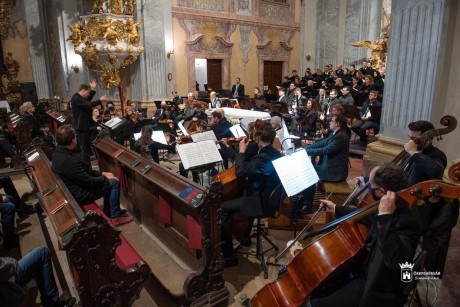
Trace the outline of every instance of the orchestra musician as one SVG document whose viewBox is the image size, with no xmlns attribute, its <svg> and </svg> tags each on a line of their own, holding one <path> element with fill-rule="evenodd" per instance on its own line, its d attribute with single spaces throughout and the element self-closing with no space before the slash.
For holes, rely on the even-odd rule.
<svg viewBox="0 0 460 307">
<path fill-rule="evenodd" d="M 328 137 L 306 147 L 306 152 L 314 160 L 316 156 L 320 156 L 320 162 L 314 166 L 320 180 L 331 182 L 339 182 L 347 179 L 348 173 L 349 139 L 346 129 L 348 122 L 347 118 L 343 115 L 333 116 L 330 122 L 330 128 L 333 132 Z M 304 213 L 311 211 L 316 185 L 313 185 L 302 192 L 303 198 L 303 206 L 300 211 Z"/>
<path fill-rule="evenodd" d="M 187 122 L 191 122 L 185 127 L 188 127 L 191 123 L 192 122 L 197 122 L 198 120 L 202 120 L 206 122 L 207 124 L 207 114 L 204 112 L 202 103 L 196 102 L 193 106 L 193 112 L 190 116 L 186 117 L 181 121 L 182 123 Z"/>
<path fill-rule="evenodd" d="M 348 273 L 345 280 L 336 279 L 338 284 L 318 290 L 312 294 L 309 301 L 306 305 L 311 306 L 342 306 L 346 307 L 365 306 L 403 306 L 406 301 L 404 290 L 405 284 L 401 279 L 401 269 L 400 264 L 413 263 L 413 259 L 420 234 L 420 230 L 415 212 L 409 208 L 404 201 L 396 199 L 396 192 L 407 187 L 407 177 L 403 171 L 393 164 L 388 163 L 382 166 L 376 167 L 371 171 L 369 190 L 374 200 L 379 200 L 378 213 L 370 218 L 372 225 L 366 243 L 364 262 Z M 321 205 L 329 212 L 335 212 L 336 217 L 341 217 L 356 209 L 346 206 L 339 206 L 327 200 L 321 200 Z"/>
<path fill-rule="evenodd" d="M 214 109 L 215 108 L 221 108 L 222 104 L 221 100 L 217 97 L 217 93 L 214 91 L 213 90 L 210 94 L 210 101 L 211 103 L 209 107 L 210 108 Z"/>
<path fill-rule="evenodd" d="M 180 96 L 179 96 L 177 91 L 172 91 L 172 97 L 171 101 L 176 110 L 180 109 L 179 108 L 179 105 L 182 104 L 182 100 Z"/>
<path fill-rule="evenodd" d="M 139 138 L 135 143 L 134 148 L 135 151 L 140 153 L 144 157 L 151 159 L 157 163 L 160 162 L 158 150 L 162 149 L 166 149 L 170 153 L 175 153 L 175 147 L 170 144 L 164 144 L 152 140 L 152 134 L 153 130 L 150 125 L 147 125 L 142 128 L 141 132 L 141 136 Z M 173 143 L 175 140 L 174 136 L 170 135 L 173 139 L 170 139 Z"/>
<path fill-rule="evenodd" d="M 238 265 L 238 260 L 232 242 L 232 236 L 231 213 L 238 212 L 248 216 L 251 226 L 254 219 L 249 217 L 273 214 L 277 208 L 273 208 L 269 202 L 269 196 L 279 182 L 279 178 L 276 174 L 272 161 L 282 156 L 275 148 L 271 145 L 275 136 L 270 124 L 266 123 L 261 133 L 258 144 L 259 148 L 258 154 L 248 161 L 246 160 L 245 153 L 248 147 L 248 139 L 244 138 L 239 144 L 239 151 L 235 156 L 236 177 L 245 177 L 245 190 L 243 196 L 235 199 L 222 202 L 220 206 L 222 210 L 221 214 L 222 224 L 222 251 L 225 261 L 225 267 Z M 247 230 L 246 236 L 249 236 L 250 229 Z"/>
<path fill-rule="evenodd" d="M 193 114 L 193 107 L 196 103 L 196 100 L 193 93 L 191 92 L 189 92 L 187 98 L 185 102 L 184 116 L 187 117 Z"/>
<path fill-rule="evenodd" d="M 315 100 L 312 99 L 314 98 L 308 98 L 305 108 L 305 113 L 301 114 L 299 117 L 299 122 L 298 120 L 300 130 L 302 135 L 305 135 L 311 138 L 315 136 L 316 130 L 316 125 L 318 118 L 318 111 L 317 109 Z"/>
<path fill-rule="evenodd" d="M 458 200 L 453 204 L 447 204 L 443 198 L 439 202 L 434 205 L 426 202 L 422 205 L 416 206 L 421 228 L 423 233 L 423 240 L 422 249 L 427 251 L 425 263 L 425 267 L 427 271 L 435 271 L 440 272 L 442 277 L 451 235 L 452 228 L 457 224 L 459 209 Z M 431 141 L 422 144 L 418 144 L 413 141 L 427 131 L 434 130 L 434 125 L 430 122 L 421 120 L 409 123 L 408 128 L 408 134 L 409 140 L 404 146 L 406 153 L 400 164 L 408 176 L 410 186 L 427 180 L 436 179 L 442 180 L 445 169 L 447 165 L 447 158 L 444 152 L 434 146 Z"/>
<path fill-rule="evenodd" d="M 217 141 L 221 141 L 224 138 L 232 137 L 233 135 L 229 128 L 233 126 L 232 125 L 225 116 L 225 113 L 223 109 L 217 109 L 211 113 L 211 121 L 213 125 L 211 129 L 214 133 L 216 137 Z M 228 167 L 228 158 L 226 152 L 227 152 L 226 148 L 222 147 L 219 150 L 223 160 L 224 168 L 227 169 Z"/>
<path fill-rule="evenodd" d="M 265 100 L 265 98 L 262 92 L 259 87 L 255 87 L 254 90 L 254 99 L 257 100 Z"/>
<path fill-rule="evenodd" d="M 130 122 L 134 124 L 134 129 L 133 133 L 138 133 L 140 132 L 142 127 L 141 122 L 139 119 L 139 114 L 134 112 L 133 108 L 131 106 L 127 106 L 125 109 L 125 113 L 124 118 L 128 121 L 126 122 Z M 135 141 L 134 142 L 133 134 L 129 135 L 125 134 L 121 134 L 116 137 L 115 141 L 120 144 L 123 145 L 126 140 L 129 140 L 131 150 L 132 149 L 134 149 L 134 145 Z"/>
<path fill-rule="evenodd" d="M 100 114 L 100 110 L 99 105 L 98 107 L 94 107 L 92 110 L 92 115 L 89 127 L 90 141 L 90 142 L 94 141 L 94 140 L 101 129 L 102 116 Z"/>
</svg>

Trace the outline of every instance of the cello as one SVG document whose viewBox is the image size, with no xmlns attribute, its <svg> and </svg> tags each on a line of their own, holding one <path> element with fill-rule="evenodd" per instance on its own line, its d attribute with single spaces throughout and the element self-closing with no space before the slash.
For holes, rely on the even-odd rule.
<svg viewBox="0 0 460 307">
<path fill-rule="evenodd" d="M 275 281 L 264 286 L 250 301 L 250 306 L 297 306 L 303 303 L 311 294 L 315 290 L 328 279 L 346 270 L 345 267 L 358 256 L 365 246 L 366 231 L 362 225 L 356 224 L 357 221 L 377 210 L 379 202 L 376 202 L 366 207 L 358 209 L 326 225 L 322 228 L 307 235 L 308 238 L 323 234 L 296 255 L 291 263 L 287 265 L 285 273 Z M 397 193 L 397 197 L 405 202 L 410 208 L 423 202 L 425 198 L 432 202 L 441 197 L 460 198 L 460 185 L 437 180 L 429 180 L 415 185 Z M 460 179 L 460 164 L 456 163 L 453 171 L 448 171 L 457 177 L 451 179 L 457 183 Z"/>
</svg>

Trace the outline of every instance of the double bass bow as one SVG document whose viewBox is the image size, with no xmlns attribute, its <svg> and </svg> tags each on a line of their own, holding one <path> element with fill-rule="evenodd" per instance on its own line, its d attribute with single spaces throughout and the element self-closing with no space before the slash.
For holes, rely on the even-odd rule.
<svg viewBox="0 0 460 307">
<path fill-rule="evenodd" d="M 379 201 L 368 206 L 356 210 L 328 224 L 316 231 L 309 233 L 307 237 L 321 236 L 306 247 L 287 265 L 283 275 L 273 282 L 266 285 L 256 293 L 250 302 L 250 306 L 277 306 L 281 307 L 288 306 L 298 306 L 304 302 L 313 291 L 327 279 L 339 273 L 357 257 L 366 245 L 365 240 L 367 233 L 364 225 L 354 223 L 378 209 Z M 443 197 L 453 199 L 460 197 L 460 185 L 450 183 L 440 180 L 429 180 L 415 185 L 397 193 L 397 198 L 402 199 L 410 208 L 416 205 L 420 205 L 424 199 L 438 198 Z M 460 163 L 456 163 L 453 171 L 448 171 L 456 176 L 452 181 L 458 182 L 460 178 Z"/>
<path fill-rule="evenodd" d="M 446 128 L 442 128 L 434 129 L 427 131 L 420 136 L 413 140 L 417 145 L 423 146 L 428 142 L 435 138 L 442 139 L 442 135 L 448 134 L 457 128 L 457 121 L 455 117 L 450 115 L 444 115 L 440 120 L 440 124 Z M 366 196 L 362 194 L 368 189 L 369 182 L 362 186 L 356 185 L 351 194 L 343 204 L 343 206 L 349 205 L 353 201 L 357 198 L 361 196 L 360 204 Z M 406 152 L 404 149 L 390 162 L 397 164 L 406 156 Z M 365 205 L 369 203 L 369 200 L 364 200 L 363 204 Z"/>
</svg>

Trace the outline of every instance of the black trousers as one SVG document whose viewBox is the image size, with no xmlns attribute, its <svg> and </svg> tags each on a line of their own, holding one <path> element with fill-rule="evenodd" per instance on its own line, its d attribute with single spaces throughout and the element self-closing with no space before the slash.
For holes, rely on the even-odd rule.
<svg viewBox="0 0 460 307">
<path fill-rule="evenodd" d="M 81 157 L 85 160 L 90 164 L 91 146 L 90 139 L 90 135 L 89 131 L 83 131 L 77 130 L 76 132 L 78 145 L 80 152 Z"/>
<path fill-rule="evenodd" d="M 3 188 L 5 192 L 5 194 L 12 196 L 14 199 L 14 203 L 17 209 L 18 208 L 25 207 L 25 204 L 20 197 L 16 189 L 12 180 L 9 176 L 0 176 L 0 189 Z"/>
</svg>

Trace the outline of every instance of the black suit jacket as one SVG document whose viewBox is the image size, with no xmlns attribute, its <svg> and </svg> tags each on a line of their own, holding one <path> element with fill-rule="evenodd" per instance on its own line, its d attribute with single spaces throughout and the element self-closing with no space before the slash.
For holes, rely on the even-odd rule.
<svg viewBox="0 0 460 307">
<path fill-rule="evenodd" d="M 36 137 L 43 136 L 45 133 L 41 130 L 39 121 L 38 120 L 34 115 L 28 112 L 25 112 L 23 116 L 23 119 L 29 123 L 31 130 L 31 136 L 33 140 Z"/>
<path fill-rule="evenodd" d="M 98 171 L 92 169 L 91 165 L 84 160 L 75 152 L 63 147 L 58 146 L 53 154 L 52 163 L 52 169 L 61 176 L 63 181 L 79 205 L 84 205 L 92 202 L 102 197 L 106 189 L 111 187 L 106 177 L 102 176 L 102 172 Z"/>
<path fill-rule="evenodd" d="M 244 96 L 245 90 L 244 85 L 240 84 L 238 86 L 238 90 L 237 92 L 239 97 L 242 96 Z M 236 94 L 235 93 L 236 85 L 235 83 L 232 87 L 232 95 Z"/>
<path fill-rule="evenodd" d="M 222 138 L 226 138 L 234 136 L 233 135 L 230 130 L 230 127 L 232 127 L 232 124 L 224 117 L 212 127 L 212 131 L 213 131 L 217 139 L 217 140 L 221 140 Z"/>
<path fill-rule="evenodd" d="M 312 157 L 321 156 L 322 160 L 321 164 L 314 166 L 321 180 L 336 182 L 345 180 L 348 175 L 349 140 L 347 133 L 345 129 L 340 129 L 340 130 L 326 138 L 308 146 L 306 149 L 307 154 Z"/>
<path fill-rule="evenodd" d="M 401 269 L 399 264 L 408 262 L 413 264 L 413 258 L 420 235 L 420 231 L 415 212 L 409 209 L 406 203 L 402 201 L 396 201 L 396 210 L 393 214 L 375 215 L 370 218 L 372 224 L 370 232 L 366 241 L 366 249 L 367 255 L 362 266 L 362 275 L 364 282 L 364 290 L 362 294 L 359 306 L 402 306 L 405 301 L 403 293 L 405 284 L 401 280 Z M 335 214 L 338 218 L 354 210 L 349 207 L 336 206 Z"/>
<path fill-rule="evenodd" d="M 363 105 L 362 109 L 360 111 L 360 117 L 365 116 L 366 112 L 367 113 L 369 105 L 370 105 L 370 100 L 366 100 Z M 380 122 L 380 118 L 375 118 L 371 117 L 367 119 L 374 122 Z M 382 104 L 380 101 L 376 100 L 375 100 L 373 104 L 373 106 L 382 106 Z"/>
<path fill-rule="evenodd" d="M 94 96 L 96 92 L 95 91 L 91 91 L 87 99 L 83 98 L 78 92 L 74 94 L 71 99 L 72 112 L 73 116 L 73 126 L 75 130 L 82 131 L 87 131 L 90 124 L 92 113 L 92 108 L 102 104 L 101 100 L 96 100 L 92 102 L 91 101 Z"/>
<path fill-rule="evenodd" d="M 242 207 L 241 212 L 246 215 L 251 216 L 271 215 L 277 208 L 270 207 L 269 198 L 271 193 L 280 181 L 275 171 L 272 161 L 281 157 L 281 153 L 270 145 L 268 145 L 259 150 L 258 154 L 248 161 L 245 158 L 245 154 L 241 153 L 237 153 L 235 157 L 236 173 L 237 177 L 247 177 L 245 187 L 245 191 L 244 202 L 249 205 Z"/>
</svg>

